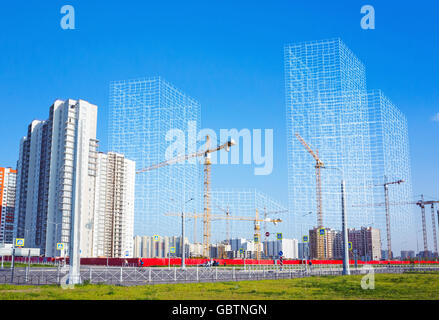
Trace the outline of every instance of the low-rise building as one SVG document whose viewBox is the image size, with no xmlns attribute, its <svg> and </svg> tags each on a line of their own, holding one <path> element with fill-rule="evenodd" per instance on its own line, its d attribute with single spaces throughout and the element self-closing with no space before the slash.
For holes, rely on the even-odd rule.
<svg viewBox="0 0 439 320">
<path fill-rule="evenodd" d="M 298 259 L 299 255 L 298 248 L 298 241 L 295 239 L 284 239 L 280 240 L 276 240 L 268 241 L 264 242 L 264 247 L 266 250 L 266 258 L 274 258 L 279 257 L 281 252 L 282 252 L 284 258 L 289 259 Z"/>
</svg>

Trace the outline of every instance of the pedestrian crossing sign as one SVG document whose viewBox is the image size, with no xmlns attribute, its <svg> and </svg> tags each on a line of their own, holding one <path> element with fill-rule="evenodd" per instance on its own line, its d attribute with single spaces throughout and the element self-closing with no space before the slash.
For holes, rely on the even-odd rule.
<svg viewBox="0 0 439 320">
<path fill-rule="evenodd" d="M 154 235 L 153 238 L 154 241 L 159 241 L 159 235 Z"/>
<path fill-rule="evenodd" d="M 282 233 L 277 233 L 277 240 L 282 240 Z"/>
<path fill-rule="evenodd" d="M 352 242 L 348 242 L 348 249 L 351 250 L 352 250 Z"/>
<path fill-rule="evenodd" d="M 175 253 L 176 249 L 175 247 L 170 247 L 170 253 Z"/>
<path fill-rule="evenodd" d="M 64 243 L 57 243 L 57 250 L 63 250 L 64 248 Z"/>
<path fill-rule="evenodd" d="M 22 238 L 17 238 L 15 242 L 15 245 L 18 247 L 23 247 L 24 245 L 24 240 L 26 239 Z"/>
<path fill-rule="evenodd" d="M 303 242 L 305 243 L 309 242 L 309 240 L 308 236 L 303 236 Z"/>
<path fill-rule="evenodd" d="M 322 236 L 325 236 L 325 229 L 324 228 L 320 228 L 319 230 L 319 234 Z"/>
</svg>

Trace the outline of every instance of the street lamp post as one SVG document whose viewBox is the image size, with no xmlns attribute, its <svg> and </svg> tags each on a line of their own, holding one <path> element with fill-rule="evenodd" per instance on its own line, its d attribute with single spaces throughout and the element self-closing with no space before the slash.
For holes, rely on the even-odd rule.
<svg viewBox="0 0 439 320">
<path fill-rule="evenodd" d="M 309 253 L 309 242 L 307 242 L 306 245 L 304 241 L 303 243 L 303 222 L 302 220 L 301 229 L 301 234 L 303 246 L 303 255 L 305 258 L 306 267 L 308 263 L 309 258 L 310 260 Z M 302 217 L 308 216 L 309 215 L 313 213 L 311 211 L 306 214 L 302 215 Z M 309 239 L 307 240 L 309 241 Z"/>
<path fill-rule="evenodd" d="M 185 233 L 185 214 L 184 209 L 181 216 L 182 218 L 182 232 L 181 247 L 182 253 L 181 268 L 184 269 L 185 267 L 185 245 L 184 241 Z"/>
<path fill-rule="evenodd" d="M 181 216 L 182 220 L 181 237 L 181 248 L 182 252 L 181 267 L 183 269 L 185 269 L 185 240 L 184 242 L 185 234 L 185 204 L 193 200 L 194 200 L 194 198 L 190 198 L 190 199 L 184 202 L 183 205 Z M 175 201 L 175 200 L 171 198 L 171 200 Z"/>
<path fill-rule="evenodd" d="M 345 184 L 344 175 L 342 170 L 336 167 L 324 167 L 322 168 L 330 169 L 334 169 L 339 171 L 341 175 L 342 179 L 341 180 L 341 194 L 342 224 L 343 246 L 343 270 L 342 274 L 345 275 L 350 275 L 349 258 L 348 242 L 347 219 L 346 207 L 345 188 Z"/>
</svg>

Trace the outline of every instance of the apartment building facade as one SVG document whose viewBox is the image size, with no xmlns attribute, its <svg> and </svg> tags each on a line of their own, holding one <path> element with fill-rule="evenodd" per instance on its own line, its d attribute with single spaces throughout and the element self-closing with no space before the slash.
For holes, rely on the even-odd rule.
<svg viewBox="0 0 439 320">
<path fill-rule="evenodd" d="M 135 162 L 127 159 L 123 155 L 111 152 L 107 154 L 103 153 L 99 153 L 97 159 L 94 218 L 93 229 L 93 249 L 92 256 L 119 257 L 133 257 L 134 202 Z"/>
<path fill-rule="evenodd" d="M 56 243 L 63 243 L 67 254 L 73 259 L 80 259 L 69 255 L 74 252 L 79 252 L 84 256 L 90 256 L 92 247 L 94 196 L 96 173 L 97 147 L 96 133 L 97 117 L 97 106 L 83 100 L 68 100 L 56 100 L 50 108 L 49 118 L 43 121 L 35 120 L 29 125 L 27 135 L 21 139 L 19 158 L 17 168 L 17 190 L 15 214 L 17 221 L 15 233 L 17 238 L 25 238 L 26 247 L 40 248 L 42 254 L 49 256 L 56 256 L 60 254 L 56 247 Z M 75 250 L 70 246 L 74 243 L 79 246 Z"/>
<path fill-rule="evenodd" d="M 154 236 L 134 236 L 134 246 L 133 250 L 135 258 L 166 258 L 170 256 L 173 257 L 182 257 L 182 246 L 181 237 L 177 236 L 158 236 L 158 239 Z M 190 257 L 190 244 L 188 238 L 185 237 L 184 244 L 185 253 L 186 257 Z M 174 253 L 171 252 L 171 248 L 176 248 Z"/>
<path fill-rule="evenodd" d="M 14 239 L 14 220 L 15 206 L 16 184 L 16 179 L 17 171 L 11 168 L 6 168 L 0 167 L 0 243 L 5 244 L 12 244 Z"/>
<path fill-rule="evenodd" d="M 352 245 L 352 249 L 349 253 L 351 259 L 355 258 L 367 261 L 374 260 L 380 260 L 382 256 L 381 255 L 381 247 L 382 249 L 380 230 L 376 228 L 368 227 L 363 227 L 360 229 L 348 229 L 348 238 Z"/>
<path fill-rule="evenodd" d="M 330 228 L 326 228 L 322 227 L 323 228 L 314 228 L 309 231 L 309 248 L 310 258 L 315 259 L 319 259 L 324 260 L 329 259 L 333 259 L 334 257 L 335 240 L 337 237 L 338 232 Z"/>
</svg>

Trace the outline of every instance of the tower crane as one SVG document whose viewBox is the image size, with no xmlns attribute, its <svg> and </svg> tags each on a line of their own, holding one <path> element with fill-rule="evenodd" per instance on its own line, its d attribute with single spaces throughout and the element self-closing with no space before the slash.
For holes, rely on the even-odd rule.
<svg viewBox="0 0 439 320">
<path fill-rule="evenodd" d="M 424 201 L 423 195 L 421 195 L 421 200 L 414 202 L 398 202 L 390 203 L 387 201 L 384 203 L 368 204 L 364 204 L 352 205 L 355 207 L 365 207 L 382 206 L 386 206 L 387 208 L 391 205 L 418 205 L 421 209 L 422 226 L 423 234 L 424 253 L 428 253 L 428 246 L 427 231 L 425 210 L 425 206 L 431 205 L 432 228 L 433 230 L 433 241 L 436 254 L 438 251 L 437 237 L 436 228 L 436 224 L 434 214 L 434 204 L 438 204 L 439 201 Z M 391 220 L 386 217 L 386 222 Z M 439 210 L 438 212 L 438 221 L 439 219 Z"/>
<path fill-rule="evenodd" d="M 268 222 L 272 223 L 276 225 L 278 223 L 283 221 L 280 219 L 274 219 L 268 218 L 260 219 L 258 210 L 256 209 L 255 217 L 243 216 L 232 216 L 214 215 L 210 215 L 210 220 L 229 220 L 246 221 L 250 221 L 254 222 L 254 237 L 258 239 L 257 243 L 259 243 L 261 238 L 260 235 L 260 222 Z M 185 218 L 195 218 L 195 216 L 201 217 L 201 214 L 188 214 Z M 171 216 L 181 216 L 181 213 L 167 213 L 164 215 Z M 260 257 L 260 252 L 258 247 L 256 250 L 256 257 L 259 261 Z"/>
<path fill-rule="evenodd" d="M 318 151 L 318 149 L 314 152 L 301 136 L 297 133 L 295 135 L 308 152 L 312 155 L 316 162 L 315 168 L 316 170 L 316 189 L 317 211 L 317 223 L 319 228 L 324 226 L 323 225 L 322 200 L 321 174 L 321 170 L 324 166 L 324 165 L 323 161 L 319 158 Z"/>
<path fill-rule="evenodd" d="M 422 219 L 423 230 L 424 252 L 426 254 L 428 250 L 427 232 L 426 227 L 425 206 L 427 205 L 431 205 L 431 213 L 432 223 L 433 237 L 434 249 L 437 256 L 438 252 L 438 246 L 437 242 L 436 225 L 435 219 L 434 204 L 439 204 L 439 201 L 424 201 L 424 197 L 425 196 L 421 195 L 421 200 L 416 203 L 421 209 Z M 438 220 L 439 218 L 439 210 L 438 212 Z"/>
<path fill-rule="evenodd" d="M 386 229 L 387 243 L 388 259 L 392 259 L 391 239 L 390 220 L 389 196 L 388 186 L 391 185 L 396 184 L 400 184 L 404 182 L 404 180 L 396 180 L 398 181 L 387 182 L 387 181 L 383 184 L 375 185 L 378 186 L 383 186 L 384 188 L 385 200 L 386 223 Z M 387 180 L 387 177 L 384 179 Z"/>
<path fill-rule="evenodd" d="M 207 134 L 206 138 L 205 149 L 206 150 L 184 155 L 181 155 L 169 160 L 147 167 L 136 172 L 138 174 L 181 162 L 193 158 L 200 157 L 204 157 L 204 202 L 203 225 L 203 254 L 205 257 L 209 257 L 210 227 L 210 183 L 211 161 L 210 154 L 224 149 L 228 152 L 231 149 L 229 148 L 237 143 L 232 139 L 225 143 L 216 147 L 210 148 L 210 138 Z"/>
</svg>

